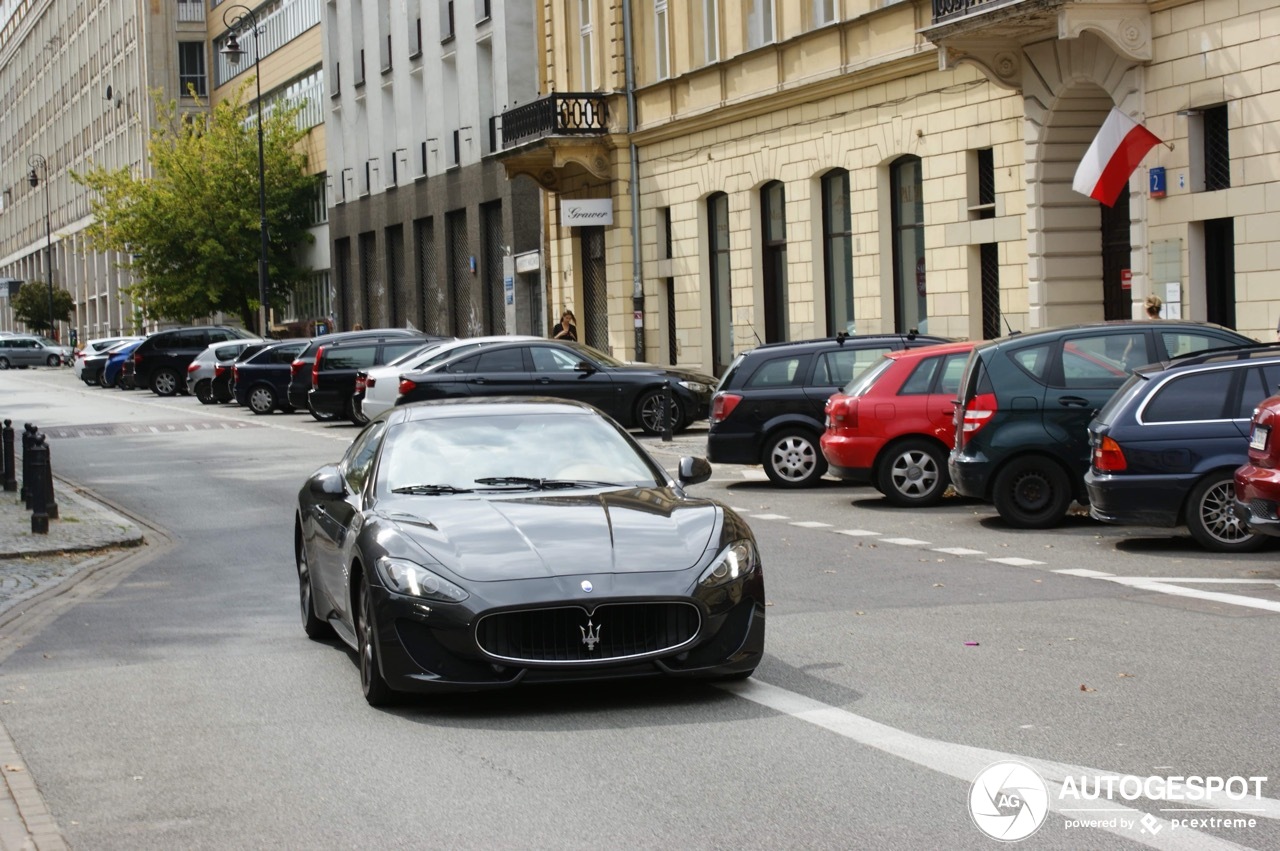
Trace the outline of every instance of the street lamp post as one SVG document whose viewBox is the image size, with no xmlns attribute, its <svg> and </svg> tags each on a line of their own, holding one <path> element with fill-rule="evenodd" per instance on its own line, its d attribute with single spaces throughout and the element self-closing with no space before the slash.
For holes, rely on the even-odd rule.
<svg viewBox="0 0 1280 851">
<path fill-rule="evenodd" d="M 50 337 L 55 335 L 53 289 L 51 218 L 49 191 L 48 164 L 46 158 L 39 154 L 32 154 L 28 161 L 30 168 L 28 179 L 29 184 L 33 189 L 41 184 L 41 176 L 37 173 L 37 169 L 43 172 L 43 176 L 46 213 L 46 273 L 48 293 L 48 320 Z"/>
<path fill-rule="evenodd" d="M 233 64 L 238 63 L 244 54 L 235 31 L 246 19 L 254 35 L 255 55 L 255 79 L 257 90 L 257 133 L 260 222 L 259 288 L 260 306 L 260 335 L 265 338 L 268 333 L 268 297 L 269 289 L 268 268 L 269 244 L 266 208 L 263 113 L 260 65 L 260 33 L 256 16 L 253 11 L 244 5 L 235 4 L 224 9 L 223 23 L 232 31 L 221 51 Z"/>
</svg>

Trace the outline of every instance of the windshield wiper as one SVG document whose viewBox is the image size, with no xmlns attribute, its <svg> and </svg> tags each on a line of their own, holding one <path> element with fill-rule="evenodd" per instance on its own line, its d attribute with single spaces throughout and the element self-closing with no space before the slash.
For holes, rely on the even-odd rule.
<svg viewBox="0 0 1280 851">
<path fill-rule="evenodd" d="M 392 492 L 398 494 L 430 495 L 472 493 L 472 489 L 460 488 L 446 484 L 416 484 L 393 488 Z"/>
<path fill-rule="evenodd" d="M 536 489 L 549 489 L 572 488 L 602 486 L 618 486 L 611 482 L 588 480 L 550 479 L 514 476 L 506 477 L 491 477 L 476 479 L 475 484 L 499 486 L 506 485 L 516 486 L 521 485 Z"/>
</svg>

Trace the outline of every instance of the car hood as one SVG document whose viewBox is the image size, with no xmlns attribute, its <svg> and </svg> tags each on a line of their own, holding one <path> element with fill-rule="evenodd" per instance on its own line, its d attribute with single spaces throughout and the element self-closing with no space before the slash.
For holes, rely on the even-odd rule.
<svg viewBox="0 0 1280 851">
<path fill-rule="evenodd" d="M 680 497 L 667 488 L 636 488 L 609 492 L 467 498 L 410 496 L 379 507 L 379 516 L 459 577 L 473 581 L 493 581 L 600 573 L 634 573 L 684 570 L 698 563 L 721 521 L 721 511 L 713 501 Z"/>
<path fill-rule="evenodd" d="M 649 373 L 667 376 L 680 380 L 702 383 L 713 389 L 719 380 L 709 375 L 689 370 L 639 363 L 629 363 L 619 367 L 613 367 L 615 371 L 626 372 Z"/>
</svg>

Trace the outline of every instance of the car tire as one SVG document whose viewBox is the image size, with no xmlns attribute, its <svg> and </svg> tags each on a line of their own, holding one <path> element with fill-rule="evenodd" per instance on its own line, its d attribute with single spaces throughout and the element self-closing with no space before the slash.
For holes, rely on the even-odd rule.
<svg viewBox="0 0 1280 851">
<path fill-rule="evenodd" d="M 318 412 L 312 404 L 310 399 L 308 399 L 308 410 L 313 418 L 317 421 L 322 422 L 327 422 L 332 421 L 337 417 L 334 414 L 325 412 Z"/>
<path fill-rule="evenodd" d="M 1234 471 L 1218 471 L 1203 477 L 1189 493 L 1185 509 L 1186 524 L 1193 538 L 1207 551 L 1223 553 L 1241 553 L 1258 551 L 1266 542 L 1266 536 L 1250 530 L 1234 513 Z"/>
<path fill-rule="evenodd" d="M 254 415 L 264 415 L 272 413 L 277 403 L 275 391 L 269 385 L 259 384 L 251 388 L 247 397 L 247 405 Z"/>
<path fill-rule="evenodd" d="M 46 360 L 46 365 L 50 367 L 57 367 L 62 364 L 62 360 L 59 356 L 55 355 L 50 355 Z"/>
<path fill-rule="evenodd" d="M 109 382 L 104 369 L 99 375 L 98 380 L 98 385 L 105 389 L 109 389 L 114 386 L 115 382 L 113 381 Z"/>
<path fill-rule="evenodd" d="M 0 370 L 7 370 L 11 368 L 10 363 L 8 359 L 4 357 L 0 357 Z"/>
<path fill-rule="evenodd" d="M 100 380 L 91 378 L 82 378 L 83 383 L 91 387 L 98 386 Z"/>
<path fill-rule="evenodd" d="M 173 396 L 179 391 L 179 379 L 177 373 L 170 367 L 161 367 L 152 374 L 149 383 L 149 387 L 156 395 L 166 397 Z"/>
<path fill-rule="evenodd" d="M 1011 527 L 1023 529 L 1042 529 L 1056 527 L 1063 519 L 1074 497 L 1068 475 L 1058 463 L 1046 457 L 1027 456 L 1015 459 L 1004 466 L 996 476 L 993 488 L 993 502 L 1002 519 Z"/>
<path fill-rule="evenodd" d="M 194 388 L 194 394 L 201 404 L 208 405 L 216 404 L 212 392 L 212 383 L 210 379 L 204 379 L 197 382 Z"/>
<path fill-rule="evenodd" d="M 367 703 L 372 706 L 385 706 L 393 701 L 396 693 L 388 686 L 381 672 L 380 659 L 376 637 L 376 623 L 369 586 L 368 574 L 362 571 L 358 595 L 356 628 L 358 643 L 358 652 L 362 689 Z"/>
<path fill-rule="evenodd" d="M 636 421 L 641 429 L 646 435 L 657 436 L 664 433 L 662 416 L 663 394 L 662 390 L 650 390 L 640 396 L 637 402 L 636 415 Z M 671 400 L 672 408 L 672 433 L 683 430 L 685 417 L 682 407 L 678 399 L 673 395 Z"/>
<path fill-rule="evenodd" d="M 762 462 L 768 478 L 777 486 L 791 488 L 814 487 L 826 472 L 828 464 L 820 449 L 818 438 L 810 430 L 799 428 L 788 428 L 774 433 L 766 439 L 762 455 Z"/>
<path fill-rule="evenodd" d="M 334 631 L 330 624 L 316 616 L 314 605 L 314 594 L 306 551 L 299 537 L 296 543 L 296 565 L 299 584 L 301 617 L 305 634 L 312 640 L 323 640 L 333 637 Z"/>
<path fill-rule="evenodd" d="M 933 506 L 940 502 L 950 482 L 944 451 L 940 445 L 921 439 L 910 439 L 892 445 L 885 453 L 878 466 L 877 477 L 877 487 L 890 503 L 903 507 Z"/>
</svg>

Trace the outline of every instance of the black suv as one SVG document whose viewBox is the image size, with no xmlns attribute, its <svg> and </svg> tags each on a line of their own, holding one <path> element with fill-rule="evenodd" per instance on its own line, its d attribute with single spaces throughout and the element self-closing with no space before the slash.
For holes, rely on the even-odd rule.
<svg viewBox="0 0 1280 851">
<path fill-rule="evenodd" d="M 707 448 L 708 460 L 721 463 L 762 464 L 771 482 L 783 487 L 806 487 L 815 485 L 828 469 L 818 441 L 825 429 L 824 408 L 827 399 L 866 367 L 879 362 L 886 352 L 950 342 L 945 338 L 910 333 L 855 336 L 841 334 L 831 338 L 806 341 L 766 344 L 738 355 L 720 381 L 712 400 Z"/>
<path fill-rule="evenodd" d="M 135 349 L 132 356 L 133 372 L 132 382 L 135 387 L 148 387 L 159 396 L 172 396 L 176 393 L 186 393 L 187 366 L 210 344 L 235 339 L 256 339 L 255 335 L 243 329 L 223 326 L 201 326 L 163 330 L 150 335 Z"/>
<path fill-rule="evenodd" d="M 1140 368 L 1112 397 L 1088 426 L 1093 461 L 1085 477 L 1092 517 L 1109 523 L 1169 527 L 1184 525 L 1202 547 L 1215 552 L 1248 552 L 1260 548 L 1268 538 L 1253 531 L 1234 514 L 1234 472 L 1247 461 L 1251 414 L 1280 384 L 1280 345 L 1264 345 L 1174 359 L 1170 362 Z"/>
<path fill-rule="evenodd" d="M 1230 329 L 1210 324 L 1175 320 L 1101 322 L 1012 335 L 978 345 L 969 356 L 955 409 L 955 446 L 949 458 L 950 477 L 958 494 L 993 502 L 1001 517 L 1015 528 L 1050 528 L 1062 521 L 1073 500 L 1088 503 L 1083 477 L 1091 461 L 1087 425 L 1136 367 L 1203 350 L 1257 343 Z"/>
<path fill-rule="evenodd" d="M 345 340 L 366 339 L 374 339 L 397 336 L 406 337 L 422 337 L 420 333 L 411 329 L 389 328 L 332 333 L 312 338 L 309 343 L 290 365 L 290 377 L 286 401 L 289 407 L 300 409 L 308 409 L 308 398 L 312 383 L 312 370 L 316 352 L 321 346 Z M 333 415 L 321 414 L 313 411 L 312 416 L 318 420 L 332 419 Z"/>
<path fill-rule="evenodd" d="M 317 347 L 312 370 L 312 384 L 308 397 L 308 406 L 312 414 L 324 418 L 341 417 L 359 425 L 353 403 L 357 372 L 385 364 L 401 355 L 420 347 L 428 338 L 421 336 L 393 336 L 370 339 L 352 339 L 332 342 Z"/>
</svg>

